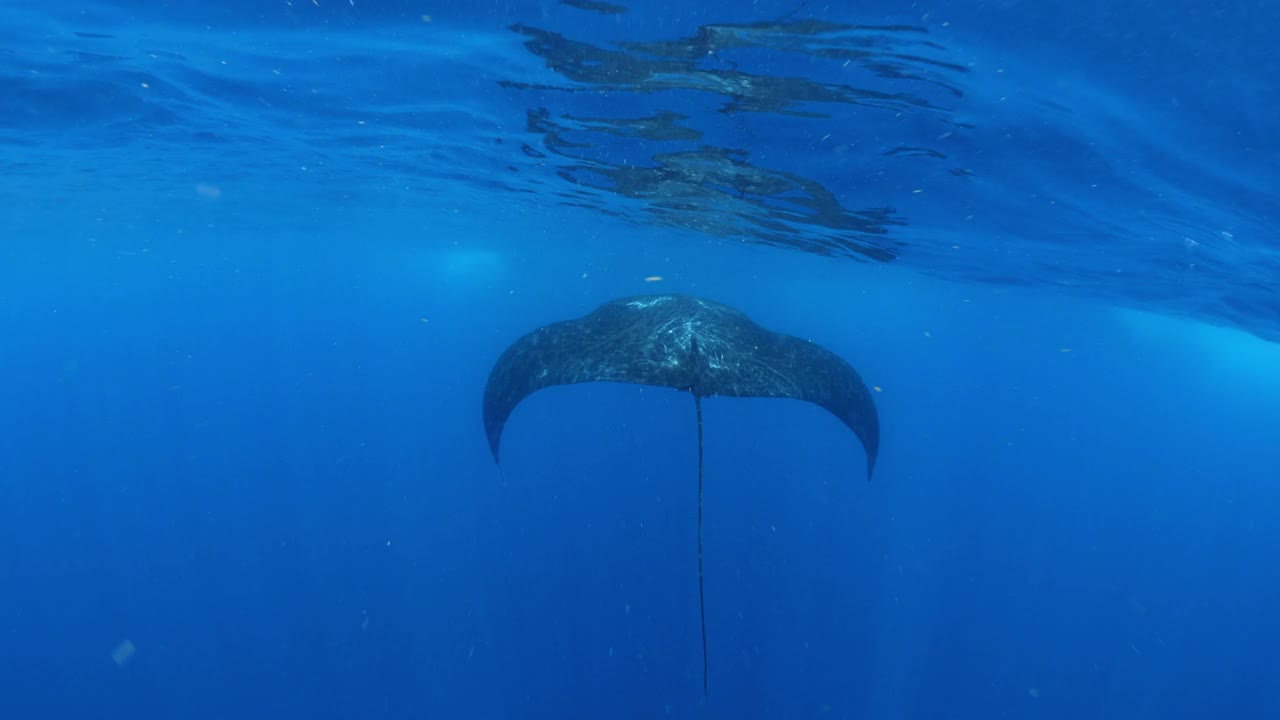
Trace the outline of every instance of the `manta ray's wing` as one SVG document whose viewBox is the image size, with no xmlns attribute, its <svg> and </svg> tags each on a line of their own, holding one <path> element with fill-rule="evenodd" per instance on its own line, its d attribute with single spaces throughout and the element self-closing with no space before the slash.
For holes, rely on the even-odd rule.
<svg viewBox="0 0 1280 720">
<path fill-rule="evenodd" d="M 866 453 L 868 479 L 874 470 L 879 444 L 879 424 L 877 411 L 869 389 L 852 366 L 839 356 L 816 343 L 791 336 L 766 330 L 742 316 L 749 325 L 741 325 L 733 346 L 750 348 L 750 352 L 725 353 L 717 358 L 715 344 L 699 338 L 698 345 L 706 359 L 694 391 L 705 396 L 764 397 L 791 398 L 813 403 L 832 413 L 860 439 Z"/>
<path fill-rule="evenodd" d="M 484 392 L 483 409 L 485 430 L 494 459 L 498 459 L 501 436 L 508 417 L 521 401 L 538 390 L 553 386 L 597 381 L 643 384 L 688 389 L 693 383 L 691 368 L 674 354 L 679 349 L 653 341 L 652 327 L 648 317 L 616 300 L 583 317 L 544 326 L 524 335 L 505 350 L 493 368 Z"/>
<path fill-rule="evenodd" d="M 491 449 L 497 461 L 502 430 L 513 409 L 526 397 L 543 388 L 556 385 L 600 381 L 646 384 L 691 390 L 696 396 L 777 397 L 810 401 L 830 411 L 859 437 L 867 453 L 869 474 L 874 467 L 880 435 L 876 408 L 867 387 L 853 368 L 839 356 L 811 342 L 763 329 L 740 311 L 720 303 L 682 295 L 657 295 L 617 299 L 582 317 L 541 327 L 519 339 L 502 354 L 491 372 L 483 400 L 484 424 Z"/>
</svg>

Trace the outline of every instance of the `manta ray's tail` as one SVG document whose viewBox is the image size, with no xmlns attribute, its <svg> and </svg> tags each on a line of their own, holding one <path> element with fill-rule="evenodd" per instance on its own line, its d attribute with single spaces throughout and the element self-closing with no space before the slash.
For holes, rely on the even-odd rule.
<svg viewBox="0 0 1280 720">
<path fill-rule="evenodd" d="M 702 645 L 704 672 L 704 695 L 708 694 L 708 667 L 705 610 L 704 582 L 703 577 L 703 435 L 701 401 L 701 397 L 695 393 L 694 397 L 697 420 L 698 463 L 698 573 Z"/>
</svg>

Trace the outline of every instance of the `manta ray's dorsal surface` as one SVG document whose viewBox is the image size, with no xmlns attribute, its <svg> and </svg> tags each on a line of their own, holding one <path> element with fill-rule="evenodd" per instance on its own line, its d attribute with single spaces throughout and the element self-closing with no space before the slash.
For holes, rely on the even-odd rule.
<svg viewBox="0 0 1280 720">
<path fill-rule="evenodd" d="M 557 385 L 602 381 L 656 385 L 691 391 L 697 397 L 723 396 L 792 398 L 812 402 L 831 412 L 856 434 L 866 451 L 868 478 L 875 467 L 879 438 L 878 416 L 870 392 L 856 371 L 840 357 L 813 342 L 766 330 L 737 309 L 712 301 L 684 295 L 652 295 L 616 299 L 581 317 L 540 327 L 514 342 L 497 361 L 486 386 L 483 407 L 485 429 L 495 461 L 499 458 L 500 439 L 507 419 L 521 401 L 538 390 Z"/>
<path fill-rule="evenodd" d="M 484 425 L 494 460 L 498 460 L 502 433 L 509 416 L 523 399 L 545 387 L 587 382 L 616 382 L 664 386 L 692 392 L 697 414 L 699 462 L 698 538 L 700 600 L 702 596 L 702 431 L 701 398 L 715 396 L 791 398 L 815 403 L 832 413 L 858 436 L 866 453 L 868 479 L 874 469 L 879 443 L 879 422 L 872 396 L 857 372 L 840 357 L 815 343 L 764 329 L 740 311 L 715 301 L 674 294 L 627 297 L 609 302 L 583 317 L 543 326 L 522 337 L 505 350 L 490 373 L 483 400 Z M 703 624 L 704 692 L 706 688 L 705 610 Z"/>
</svg>

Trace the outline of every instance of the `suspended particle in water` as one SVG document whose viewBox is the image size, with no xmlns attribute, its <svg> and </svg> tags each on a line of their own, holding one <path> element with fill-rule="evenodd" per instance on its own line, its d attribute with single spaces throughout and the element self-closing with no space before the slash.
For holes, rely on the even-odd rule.
<svg viewBox="0 0 1280 720">
<path fill-rule="evenodd" d="M 111 656 L 116 665 L 122 667 L 130 661 L 136 652 L 136 648 L 132 642 L 126 637 L 111 651 Z"/>
</svg>

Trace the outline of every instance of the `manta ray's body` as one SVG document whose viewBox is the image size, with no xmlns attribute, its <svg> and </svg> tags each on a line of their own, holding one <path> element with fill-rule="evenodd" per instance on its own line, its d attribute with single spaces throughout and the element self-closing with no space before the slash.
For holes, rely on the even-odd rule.
<svg viewBox="0 0 1280 720">
<path fill-rule="evenodd" d="M 617 299 L 580 318 L 551 324 L 528 333 L 509 347 L 495 365 L 484 393 L 484 426 L 496 461 L 502 432 L 509 415 L 524 398 L 545 387 L 595 381 L 636 383 L 688 390 L 697 397 L 719 396 L 792 398 L 812 402 L 831 412 L 858 436 L 866 450 L 868 477 L 875 465 L 879 436 L 878 416 L 870 392 L 854 369 L 840 357 L 813 342 L 765 330 L 740 311 L 719 303 L 685 295 L 652 295 Z"/>
<path fill-rule="evenodd" d="M 700 598 L 702 586 L 702 436 L 701 397 L 718 396 L 791 398 L 815 403 L 832 413 L 856 434 L 866 451 L 868 479 L 874 468 L 879 444 L 879 422 L 872 396 L 857 372 L 840 357 L 813 342 L 766 330 L 737 309 L 706 299 L 674 294 L 629 297 L 611 301 L 580 318 L 554 323 L 532 331 L 508 347 L 492 369 L 483 398 L 484 427 L 496 462 L 503 429 L 513 410 L 525 397 L 550 386 L 599 381 L 646 384 L 691 391 L 694 397 L 698 423 L 699 465 L 698 541 Z M 705 686 L 706 636 L 703 615 L 704 690 Z"/>
</svg>

